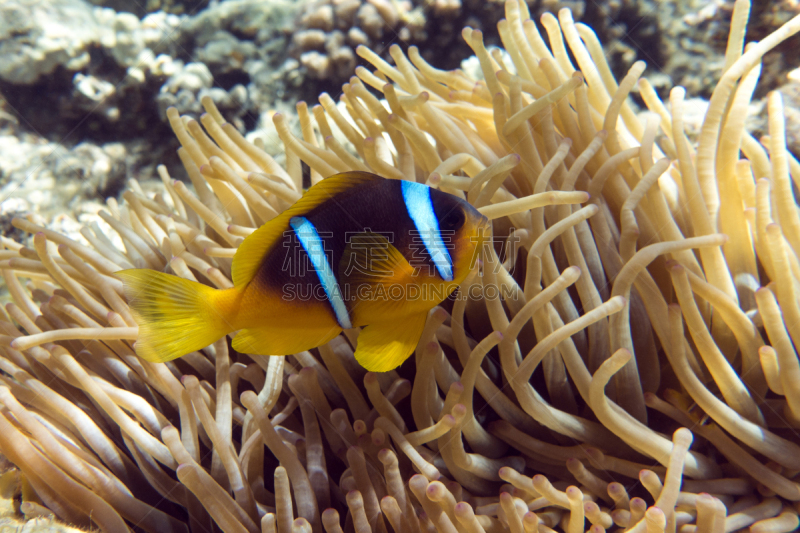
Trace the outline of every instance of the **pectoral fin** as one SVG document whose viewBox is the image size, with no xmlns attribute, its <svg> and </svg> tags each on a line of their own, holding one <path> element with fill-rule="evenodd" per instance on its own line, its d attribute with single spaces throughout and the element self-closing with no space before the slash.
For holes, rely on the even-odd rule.
<svg viewBox="0 0 800 533">
<path fill-rule="evenodd" d="M 352 295 L 356 295 L 359 299 L 350 305 L 351 316 L 354 324 L 359 325 L 385 320 L 391 316 L 406 316 L 414 312 L 408 305 L 406 295 L 419 285 L 413 268 L 403 254 L 382 235 L 368 232 L 353 236 L 344 251 L 339 264 L 339 282 L 348 287 Z M 419 294 L 418 289 L 414 294 Z"/>
<path fill-rule="evenodd" d="M 414 269 L 402 254 L 384 235 L 368 232 L 353 235 L 346 247 L 339 264 L 339 280 L 345 280 L 355 286 L 362 284 L 372 285 L 377 284 L 408 283 L 413 281 Z"/>
<path fill-rule="evenodd" d="M 422 313 L 385 322 L 373 323 L 365 327 L 361 332 L 357 340 L 357 348 L 355 354 L 356 361 L 370 372 L 387 372 L 400 366 L 413 352 L 420 338 L 426 322 L 427 313 Z"/>
</svg>

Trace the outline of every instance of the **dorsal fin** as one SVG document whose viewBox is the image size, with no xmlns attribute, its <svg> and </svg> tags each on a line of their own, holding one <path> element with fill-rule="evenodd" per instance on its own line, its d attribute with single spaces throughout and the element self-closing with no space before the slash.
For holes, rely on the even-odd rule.
<svg viewBox="0 0 800 533">
<path fill-rule="evenodd" d="M 321 181 L 308 190 L 301 199 L 292 206 L 279 215 L 266 223 L 245 239 L 239 247 L 233 259 L 232 268 L 232 279 L 235 287 L 242 287 L 251 281 L 265 257 L 275 243 L 279 241 L 284 231 L 289 228 L 289 221 L 292 217 L 305 215 L 309 211 L 329 199 L 350 188 L 369 181 L 382 178 L 374 174 L 358 171 L 351 171 L 334 175 Z"/>
</svg>

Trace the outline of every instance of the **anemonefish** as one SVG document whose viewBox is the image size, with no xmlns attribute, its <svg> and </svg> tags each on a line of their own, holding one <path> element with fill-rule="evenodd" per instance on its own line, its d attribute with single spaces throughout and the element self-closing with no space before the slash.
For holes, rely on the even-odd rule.
<svg viewBox="0 0 800 533">
<path fill-rule="evenodd" d="M 124 283 L 124 291 L 139 326 L 136 353 L 149 361 L 164 362 L 206 347 L 227 334 L 233 334 L 232 348 L 243 353 L 266 355 L 289 355 L 325 344 L 345 329 L 364 326 L 357 339 L 356 360 L 369 371 L 383 372 L 396 368 L 413 352 L 421 336 L 428 312 L 456 289 L 472 268 L 488 227 L 488 220 L 463 199 L 416 182 L 385 179 L 371 173 L 354 171 L 334 175 L 314 185 L 295 204 L 244 239 L 232 260 L 233 288 L 221 290 L 168 274 L 146 269 L 123 270 L 117 273 Z"/>
</svg>

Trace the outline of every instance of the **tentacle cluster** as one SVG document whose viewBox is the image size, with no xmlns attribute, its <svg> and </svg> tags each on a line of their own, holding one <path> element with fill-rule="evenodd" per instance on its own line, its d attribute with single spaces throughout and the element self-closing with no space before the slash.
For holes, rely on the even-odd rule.
<svg viewBox="0 0 800 533">
<path fill-rule="evenodd" d="M 764 53 L 800 29 L 797 17 L 760 42 L 743 47 L 748 1 L 737 0 L 725 66 L 695 147 L 688 142 L 682 123 L 683 89 L 676 88 L 664 104 L 635 64 L 619 84 L 613 79 L 595 35 L 566 11 L 543 17 L 544 37 L 530 19 L 524 1 L 508 0 L 500 31 L 506 52 L 485 49 L 480 31 L 465 29 L 462 35 L 478 57 L 483 79 L 431 67 L 412 46 L 407 56 L 394 46 L 392 66 L 364 47 L 357 52 L 375 68 L 358 68 L 338 102 L 324 93 L 312 109 L 299 103 L 300 138 L 278 114 L 274 122 L 287 154 L 284 168 L 227 123 L 209 100 L 199 121 L 168 112 L 192 189 L 160 169 L 164 191 L 148 196 L 135 183 L 101 215 L 106 224 L 86 226 L 80 243 L 23 218 L 13 224 L 34 237 L 26 245 L 3 237 L 0 268 L 12 299 L 0 318 L 0 451 L 15 467 L 0 478 L 3 496 L 21 494 L 20 512 L 31 518 L 51 513 L 64 522 L 109 531 L 211 531 L 214 523 L 225 532 L 534 531 L 790 531 L 798 526 L 800 427 L 800 216 L 791 190 L 800 178 L 800 165 L 786 150 L 781 96 L 769 95 L 769 138 L 753 139 L 743 126 Z M 155 364 L 137 358 L 132 347 L 138 331 L 114 272 L 131 267 L 159 269 L 221 288 L 230 287 L 231 259 L 242 239 L 296 201 L 302 194 L 304 164 L 313 183 L 346 169 L 368 170 L 393 179 L 417 180 L 467 199 L 493 221 L 495 239 L 452 303 L 432 309 L 412 365 L 382 375 L 365 373 L 352 358 L 359 331 L 349 330 L 323 347 L 283 358 L 234 353 L 225 339 L 174 362 Z M 636 85 L 650 112 L 637 115 L 627 98 Z"/>
</svg>

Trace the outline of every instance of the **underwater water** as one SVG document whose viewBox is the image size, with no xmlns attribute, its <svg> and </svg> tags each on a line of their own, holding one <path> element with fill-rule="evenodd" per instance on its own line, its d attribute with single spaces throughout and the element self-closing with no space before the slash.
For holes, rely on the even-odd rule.
<svg viewBox="0 0 800 533">
<path fill-rule="evenodd" d="M 301 0 L 10 0 L 0 3 L 0 301 L 0 527 L 34 531 L 416 532 L 421 531 L 795 531 L 800 509 L 800 347 L 800 218 L 796 202 L 800 177 L 800 6 L 794 1 Z M 365 250 L 389 254 L 353 278 L 340 256 L 373 259 Z M 337 293 L 358 281 L 370 288 L 353 299 Z M 290 256 L 311 265 L 299 274 Z"/>
</svg>

